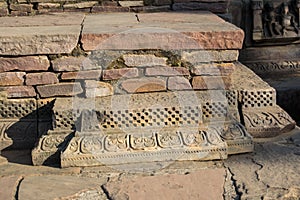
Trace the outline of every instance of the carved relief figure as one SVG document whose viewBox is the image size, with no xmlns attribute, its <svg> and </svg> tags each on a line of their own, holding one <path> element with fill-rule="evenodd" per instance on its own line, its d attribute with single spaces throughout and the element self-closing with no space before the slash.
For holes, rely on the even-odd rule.
<svg viewBox="0 0 300 200">
<path fill-rule="evenodd" d="M 281 12 L 281 16 L 282 34 L 284 36 L 297 36 L 299 32 L 298 25 L 296 21 L 295 17 L 290 11 L 290 9 L 287 3 L 283 3 L 282 5 Z"/>
<path fill-rule="evenodd" d="M 273 37 L 281 34 L 281 26 L 279 22 L 278 21 L 278 17 L 274 9 L 274 7 L 272 3 L 268 2 L 267 4 L 266 2 L 265 9 L 264 7 L 265 11 L 263 20 L 264 22 L 264 33 L 266 37 Z"/>
</svg>

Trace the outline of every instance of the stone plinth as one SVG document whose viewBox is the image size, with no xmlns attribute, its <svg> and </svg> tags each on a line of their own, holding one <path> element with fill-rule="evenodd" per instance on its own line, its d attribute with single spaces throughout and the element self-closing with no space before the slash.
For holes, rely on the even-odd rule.
<svg viewBox="0 0 300 200">
<path fill-rule="evenodd" d="M 51 17 L 39 16 L 29 17 L 21 17 L 17 19 L 4 17 L 0 19 L 0 44 L 1 46 L 0 55 L 28 55 L 47 54 L 70 53 L 77 46 L 84 14 L 77 14 L 74 16 L 69 16 L 58 14 Z"/>
<path fill-rule="evenodd" d="M 83 49 L 89 51 L 99 49 L 127 49 L 131 50 L 136 49 L 208 49 L 241 49 L 244 35 L 242 30 L 216 16 L 209 12 L 181 13 L 168 13 L 141 13 L 136 16 L 132 13 L 103 14 L 99 15 L 90 15 L 86 17 L 81 40 L 83 44 Z"/>
</svg>

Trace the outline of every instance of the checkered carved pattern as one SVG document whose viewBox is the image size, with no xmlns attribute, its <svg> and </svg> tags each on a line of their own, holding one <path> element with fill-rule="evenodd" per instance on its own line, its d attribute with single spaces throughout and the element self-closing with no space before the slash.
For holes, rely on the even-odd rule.
<svg viewBox="0 0 300 200">
<path fill-rule="evenodd" d="M 226 102 L 206 102 L 202 107 L 203 117 L 206 118 L 221 118 L 226 116 L 228 112 L 227 106 L 228 108 L 228 106 Z"/>
<path fill-rule="evenodd" d="M 260 107 L 264 107 L 271 106 L 275 105 L 275 91 L 269 90 L 271 91 L 241 91 L 242 97 L 243 106 L 246 108 Z"/>
<path fill-rule="evenodd" d="M 149 127 L 179 126 L 190 125 L 198 125 L 201 121 L 201 108 L 196 106 L 194 107 L 187 107 L 181 108 L 177 107 L 163 108 L 151 108 L 136 110 L 131 110 L 105 111 L 102 113 L 98 113 L 98 118 L 102 119 L 100 125 L 103 129 L 126 128 Z"/>
<path fill-rule="evenodd" d="M 19 101 L 8 101 L 0 100 L 0 118 L 20 118 L 24 117 L 33 118 L 35 115 L 36 117 L 36 102 L 35 100 Z"/>
<path fill-rule="evenodd" d="M 236 106 L 237 106 L 237 99 L 238 95 L 237 91 L 227 91 L 226 93 L 226 97 L 228 102 L 228 106 L 233 106 L 231 107 Z"/>
</svg>

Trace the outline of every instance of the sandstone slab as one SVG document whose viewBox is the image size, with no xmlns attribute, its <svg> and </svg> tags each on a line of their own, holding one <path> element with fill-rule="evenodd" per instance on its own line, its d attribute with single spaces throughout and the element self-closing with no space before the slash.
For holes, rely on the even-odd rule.
<svg viewBox="0 0 300 200">
<path fill-rule="evenodd" d="M 102 70 L 90 70 L 88 71 L 71 72 L 66 72 L 62 73 L 61 78 L 63 80 L 71 80 L 88 79 L 92 79 L 99 80 L 101 76 L 102 72 Z"/>
<path fill-rule="evenodd" d="M 184 77 L 176 76 L 177 77 L 172 77 L 168 78 L 167 87 L 170 90 L 191 90 L 192 88 L 191 84 L 190 84 L 189 80 Z"/>
<path fill-rule="evenodd" d="M 121 85 L 124 90 L 129 93 L 152 92 L 159 91 L 165 91 L 166 89 L 166 81 L 162 79 L 156 78 L 141 78 L 139 79 L 129 79 L 122 82 Z"/>
<path fill-rule="evenodd" d="M 124 55 L 123 58 L 125 62 L 126 65 L 132 67 L 143 67 L 160 66 L 160 65 L 162 66 L 166 65 L 167 58 L 161 57 L 157 57 L 154 55 Z"/>
<path fill-rule="evenodd" d="M 131 7 L 140 6 L 144 6 L 144 5 L 143 1 L 119 1 L 118 3 L 123 7 Z"/>
<path fill-rule="evenodd" d="M 0 180 L 0 195 L 1 199 L 14 199 L 17 191 L 17 187 L 19 183 L 23 178 L 24 177 L 18 176 L 9 176 L 5 177 L 1 177 Z"/>
<path fill-rule="evenodd" d="M 4 73 L 0 73 L 0 86 L 8 86 L 21 85 L 25 82 L 24 81 L 25 72 L 2 72 Z"/>
<path fill-rule="evenodd" d="M 186 175 L 176 175 L 176 174 L 156 176 L 150 176 L 134 178 L 124 178 L 119 181 L 111 181 L 106 184 L 105 188 L 108 192 L 110 197 L 113 199 L 121 199 L 125 197 L 134 200 L 143 199 L 147 200 L 154 199 L 164 199 L 168 200 L 175 199 L 183 199 L 206 200 L 219 200 L 223 199 L 223 187 L 225 175 L 225 169 L 206 169 L 193 172 Z"/>
<path fill-rule="evenodd" d="M 137 68 L 123 68 L 121 69 L 115 69 L 107 70 L 103 70 L 103 80 L 114 80 L 122 78 L 134 78 L 139 76 L 139 72 Z"/>
<path fill-rule="evenodd" d="M 75 57 L 68 57 L 64 56 L 62 57 L 61 57 L 51 61 L 54 71 L 77 71 L 84 70 L 101 69 L 101 67 L 91 60 L 90 59 L 83 56 Z"/>
<path fill-rule="evenodd" d="M 231 78 L 226 76 L 195 76 L 192 81 L 192 85 L 194 89 L 200 89 L 204 90 L 209 89 L 227 89 L 232 85 L 231 82 Z"/>
<path fill-rule="evenodd" d="M 75 199 L 75 197 L 79 198 L 78 194 L 85 191 L 89 189 L 96 189 L 105 182 L 105 178 L 96 179 L 70 176 L 44 175 L 46 176 L 31 176 L 25 177 L 20 186 L 19 191 L 19 199 L 28 199 L 37 198 L 41 200 L 52 199 Z M 44 193 L 41 195 L 41 191 Z"/>
<path fill-rule="evenodd" d="M 0 72 L 13 71 L 13 70 L 24 71 L 46 71 L 50 66 L 50 64 L 46 56 L 27 56 L 23 57 L 5 58 L 4 57 L 0 58 Z"/>
<path fill-rule="evenodd" d="M 108 83 L 98 81 L 90 80 L 86 80 L 85 83 L 85 93 L 87 98 L 91 98 L 107 96 L 112 95 L 114 90 L 113 91 L 113 87 Z"/>
<path fill-rule="evenodd" d="M 182 59 L 193 64 L 203 63 L 218 62 L 230 62 L 237 61 L 239 54 L 240 53 L 236 50 L 223 50 L 219 51 L 213 50 L 202 50 L 200 51 L 182 51 L 181 54 Z"/>
<path fill-rule="evenodd" d="M 244 34 L 242 30 L 216 16 L 208 12 L 197 12 L 193 13 L 138 13 L 139 21 L 138 23 L 136 16 L 130 13 L 119 13 L 96 15 L 90 15 L 86 17 L 81 40 L 83 44 L 83 48 L 89 51 L 97 49 L 184 49 L 211 49 L 240 49 L 242 46 Z"/>
<path fill-rule="evenodd" d="M 71 53 L 76 46 L 79 38 L 81 27 L 80 25 L 70 25 L 68 26 L 43 26 L 21 27 L 0 27 L 0 44 L 2 48 L 0 50 L 0 55 L 25 55 L 48 54 Z"/>
<path fill-rule="evenodd" d="M 35 97 L 36 95 L 35 89 L 31 86 L 9 86 L 11 87 L 7 87 L 3 88 L 7 91 L 7 97 L 10 98 L 14 98 L 31 97 Z"/>
<path fill-rule="evenodd" d="M 26 82 L 25 80 L 26 85 L 42 85 L 53 84 L 58 83 L 58 79 L 56 74 L 51 72 L 45 72 L 41 73 L 32 73 L 26 74 Z"/>
<path fill-rule="evenodd" d="M 145 73 L 146 76 L 173 76 L 186 75 L 190 75 L 189 70 L 187 68 L 179 67 L 155 67 L 151 68 L 146 68 Z"/>
<path fill-rule="evenodd" d="M 199 64 L 192 67 L 191 73 L 195 75 L 214 76 L 227 76 L 233 73 L 234 69 L 235 69 L 234 64 L 230 63 L 223 63 L 219 64 L 215 63 L 211 63 L 209 64 Z"/>
<path fill-rule="evenodd" d="M 76 82 L 74 83 L 60 83 L 56 84 L 48 85 L 37 86 L 37 90 L 41 97 L 46 97 L 63 96 L 71 96 L 82 93 L 83 91 L 81 86 L 80 83 Z"/>
</svg>

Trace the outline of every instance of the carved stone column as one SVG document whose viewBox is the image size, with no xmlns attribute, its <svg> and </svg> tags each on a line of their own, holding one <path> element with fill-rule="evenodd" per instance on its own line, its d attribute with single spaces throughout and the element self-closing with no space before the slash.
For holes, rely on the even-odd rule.
<svg viewBox="0 0 300 200">
<path fill-rule="evenodd" d="M 253 12 L 253 30 L 252 34 L 253 40 L 260 39 L 263 37 L 263 30 L 262 17 L 263 1 L 261 0 L 252 0 L 251 4 Z"/>
</svg>

